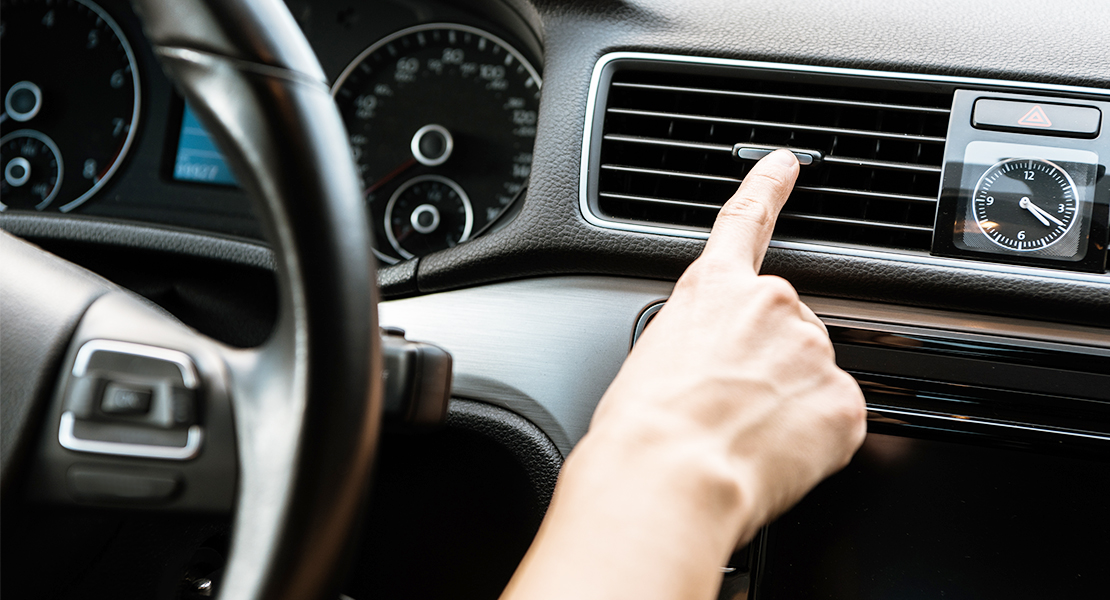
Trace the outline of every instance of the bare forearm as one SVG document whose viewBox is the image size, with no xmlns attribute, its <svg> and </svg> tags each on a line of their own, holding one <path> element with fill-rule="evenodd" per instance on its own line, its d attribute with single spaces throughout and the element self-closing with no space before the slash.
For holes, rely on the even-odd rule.
<svg viewBox="0 0 1110 600">
<path fill-rule="evenodd" d="M 544 524 L 503 598 L 509 600 L 625 598 L 670 600 L 680 598 L 711 599 L 720 584 L 720 569 L 737 541 L 736 533 L 748 517 L 735 483 L 701 464 L 694 454 L 660 456 L 661 446 L 626 444 L 615 446 L 616 440 L 587 437 L 568 460 Z M 621 465 L 620 472 L 614 473 L 613 464 Z"/>
</svg>

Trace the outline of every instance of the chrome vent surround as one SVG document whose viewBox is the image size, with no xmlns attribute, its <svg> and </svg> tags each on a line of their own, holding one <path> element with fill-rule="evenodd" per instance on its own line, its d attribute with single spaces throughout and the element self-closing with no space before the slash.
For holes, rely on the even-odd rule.
<svg viewBox="0 0 1110 600">
<path fill-rule="evenodd" d="M 933 83 L 767 68 L 624 59 L 609 62 L 595 74 L 593 122 L 583 208 L 603 222 L 668 229 L 673 233 L 704 237 L 722 203 L 731 196 L 753 162 L 733 159 L 734 144 L 789 147 L 821 151 L 824 160 L 802 169 L 798 183 L 780 218 L 775 239 L 927 251 L 931 242 L 953 86 Z"/>
</svg>

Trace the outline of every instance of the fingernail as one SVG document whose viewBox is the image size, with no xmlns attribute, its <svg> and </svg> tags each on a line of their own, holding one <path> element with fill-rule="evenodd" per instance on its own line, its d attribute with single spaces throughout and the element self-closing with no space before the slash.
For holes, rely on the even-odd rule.
<svg viewBox="0 0 1110 600">
<path fill-rule="evenodd" d="M 791 151 L 783 149 L 779 149 L 768 155 L 764 160 L 768 161 L 769 164 L 782 167 L 792 167 L 798 163 L 797 159 Z"/>
</svg>

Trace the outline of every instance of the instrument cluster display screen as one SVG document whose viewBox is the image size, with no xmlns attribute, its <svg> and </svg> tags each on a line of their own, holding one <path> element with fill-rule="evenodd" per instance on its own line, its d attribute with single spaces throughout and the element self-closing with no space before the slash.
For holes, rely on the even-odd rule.
<svg viewBox="0 0 1110 600">
<path fill-rule="evenodd" d="M 237 186 L 237 182 L 222 154 L 217 148 L 209 133 L 197 119 L 195 114 L 186 102 L 184 109 L 178 140 L 172 174 L 174 180 L 233 186 Z"/>
</svg>

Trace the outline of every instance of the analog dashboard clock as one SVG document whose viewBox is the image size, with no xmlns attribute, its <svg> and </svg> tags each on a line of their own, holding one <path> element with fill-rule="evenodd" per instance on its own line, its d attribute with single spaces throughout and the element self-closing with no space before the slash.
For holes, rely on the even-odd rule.
<svg viewBox="0 0 1110 600">
<path fill-rule="evenodd" d="M 1106 181 L 1099 154 L 1085 149 L 976 140 L 968 143 L 956 162 L 947 162 L 933 246 L 934 254 L 985 261 L 1072 270 L 1101 272 L 1105 269 L 1106 207 Z"/>
<path fill-rule="evenodd" d="M 1110 132 L 1102 121 L 1110 111 L 1110 103 L 1097 100 L 1053 99 L 1040 96 L 976 90 L 955 91 L 946 143 L 931 251 L 933 255 L 995 263 L 1105 274 L 1110 240 L 1110 178 L 1106 177 Z"/>
<path fill-rule="evenodd" d="M 1078 191 L 1072 177 L 1067 171 L 1050 161 L 1038 159 L 1012 158 L 997 163 L 989 168 L 978 181 L 972 197 L 972 207 L 975 221 L 980 231 L 993 243 L 1004 249 L 1020 252 L 1029 252 L 1047 248 L 1067 238 L 1076 223 L 1079 210 Z"/>
</svg>

